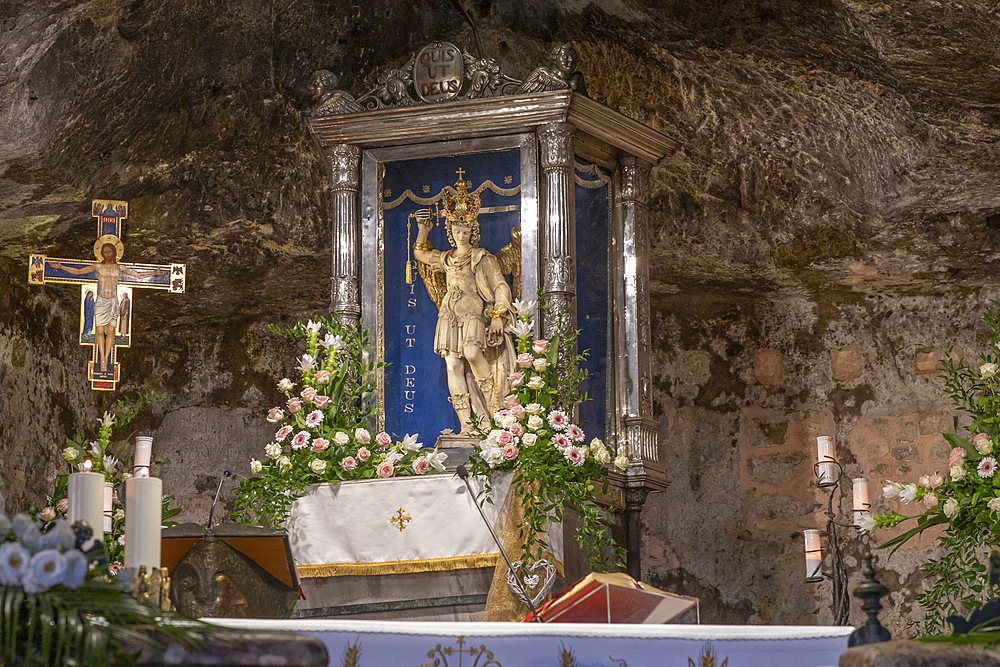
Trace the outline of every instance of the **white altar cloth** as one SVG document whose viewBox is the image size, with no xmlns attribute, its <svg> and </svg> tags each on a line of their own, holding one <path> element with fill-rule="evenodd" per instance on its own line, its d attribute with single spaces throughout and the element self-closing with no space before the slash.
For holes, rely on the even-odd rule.
<svg viewBox="0 0 1000 667">
<path fill-rule="evenodd" d="M 715 666 L 728 659 L 728 667 L 836 667 L 853 628 L 842 626 L 765 626 L 549 624 L 398 622 L 346 620 L 276 620 L 206 619 L 211 623 L 247 630 L 301 631 L 321 639 L 329 649 L 330 665 L 342 667 L 345 650 L 355 645 L 359 650 L 358 667 L 420 667 L 431 664 L 440 667 L 480 666 L 541 667 L 573 664 L 582 667 L 662 667 L 666 665 L 712 664 L 699 659 L 707 650 L 715 654 Z M 571 651 L 576 661 L 563 662 L 564 651 Z"/>
<path fill-rule="evenodd" d="M 494 566 L 499 556 L 496 545 L 476 506 L 476 498 L 468 492 L 463 481 L 453 474 L 419 476 L 314 485 L 292 505 L 287 526 L 291 550 L 300 578 L 354 575 L 369 576 L 441 571 Z M 509 475 L 494 480 L 494 501 L 481 507 L 496 531 L 498 513 L 509 489 Z M 562 558 L 562 527 L 549 531 L 549 541 L 557 558 Z M 479 482 L 473 478 L 470 482 L 474 492 L 479 493 Z M 521 554 L 508 554 L 516 561 Z"/>
</svg>

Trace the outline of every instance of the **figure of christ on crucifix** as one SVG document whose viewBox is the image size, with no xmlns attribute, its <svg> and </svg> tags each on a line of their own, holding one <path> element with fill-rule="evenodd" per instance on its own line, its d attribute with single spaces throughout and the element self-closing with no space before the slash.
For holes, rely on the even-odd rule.
<svg viewBox="0 0 1000 667">
<path fill-rule="evenodd" d="M 132 290 L 139 288 L 164 290 L 174 293 L 185 292 L 186 267 L 182 264 L 155 265 L 151 264 L 119 263 L 125 251 L 120 236 L 123 222 L 128 216 L 128 202 L 113 200 L 93 200 L 93 217 L 97 218 L 97 240 L 94 245 L 94 254 L 97 261 L 52 258 L 34 254 L 29 257 L 28 284 L 62 283 L 82 285 L 80 327 L 80 344 L 94 346 L 93 359 L 88 366 L 88 379 L 95 390 L 113 390 L 119 379 L 116 347 L 130 347 L 132 303 Z"/>
<path fill-rule="evenodd" d="M 48 267 L 75 275 L 85 275 L 96 274 L 97 292 L 94 310 L 94 319 L 97 353 L 95 361 L 101 373 L 108 373 L 115 344 L 115 332 L 120 313 L 120 306 L 118 296 L 118 286 L 121 276 L 127 276 L 139 281 L 156 277 L 169 278 L 169 271 L 165 269 L 143 270 L 135 270 L 117 263 L 119 254 L 117 245 L 108 238 L 100 247 L 101 263 L 86 263 L 80 267 L 68 266 L 58 261 L 49 262 Z"/>
</svg>

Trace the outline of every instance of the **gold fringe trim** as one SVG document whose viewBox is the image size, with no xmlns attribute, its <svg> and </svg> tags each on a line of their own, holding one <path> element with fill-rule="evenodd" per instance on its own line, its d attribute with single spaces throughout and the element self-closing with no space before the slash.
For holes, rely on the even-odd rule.
<svg viewBox="0 0 1000 667">
<path fill-rule="evenodd" d="M 499 553 L 494 553 L 413 560 L 403 560 L 368 563 L 349 562 L 341 563 L 301 565 L 296 567 L 299 578 L 314 578 L 344 576 L 365 576 L 418 573 L 489 567 L 495 567 L 500 559 Z"/>
</svg>

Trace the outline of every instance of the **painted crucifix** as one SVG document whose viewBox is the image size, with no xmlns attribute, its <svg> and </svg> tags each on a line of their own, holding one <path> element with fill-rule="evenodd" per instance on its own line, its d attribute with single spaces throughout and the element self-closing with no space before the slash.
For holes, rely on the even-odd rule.
<svg viewBox="0 0 1000 667">
<path fill-rule="evenodd" d="M 123 223 L 128 216 L 128 202 L 113 200 L 92 200 L 92 214 L 97 220 L 97 239 L 94 245 L 94 254 L 97 261 L 54 258 L 34 254 L 29 257 L 28 284 L 63 283 L 81 285 L 80 344 L 93 346 L 93 358 L 88 364 L 88 376 L 92 389 L 112 391 L 120 380 L 120 366 L 117 360 L 117 348 L 131 346 L 133 289 L 157 289 L 177 293 L 185 292 L 185 264 L 162 265 L 120 262 L 125 250 L 121 239 Z"/>
</svg>

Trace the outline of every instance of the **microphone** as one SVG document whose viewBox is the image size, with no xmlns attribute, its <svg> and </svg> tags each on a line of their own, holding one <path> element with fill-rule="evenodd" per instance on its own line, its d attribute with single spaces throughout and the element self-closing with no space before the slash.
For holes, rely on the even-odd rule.
<svg viewBox="0 0 1000 667">
<path fill-rule="evenodd" d="M 211 531 L 213 526 L 212 527 L 214 513 L 220 496 L 222 487 L 224 480 L 232 475 L 232 471 L 225 470 L 221 479 L 211 507 L 210 512 L 206 526 L 206 531 Z"/>
<path fill-rule="evenodd" d="M 537 610 L 521 580 L 516 574 L 511 561 L 505 551 L 485 514 L 476 498 L 468 480 L 469 474 L 464 465 L 459 465 L 456 470 L 458 477 L 462 479 L 472 498 L 474 503 L 497 546 L 512 575 L 512 579 L 516 582 L 526 604 L 531 612 L 532 621 L 540 623 L 543 622 L 538 615 Z"/>
</svg>

